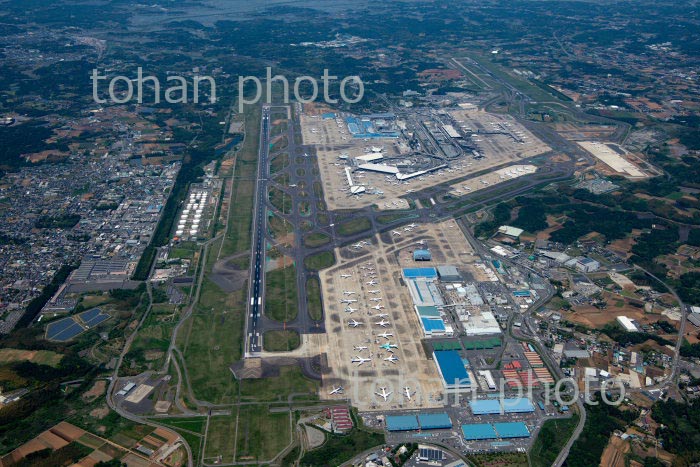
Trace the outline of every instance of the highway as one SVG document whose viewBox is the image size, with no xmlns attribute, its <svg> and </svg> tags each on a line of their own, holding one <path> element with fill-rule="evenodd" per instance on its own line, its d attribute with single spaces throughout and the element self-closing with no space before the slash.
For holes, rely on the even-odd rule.
<svg viewBox="0 0 700 467">
<path fill-rule="evenodd" d="M 245 352 L 246 357 L 253 356 L 262 350 L 260 332 L 258 324 L 264 308 L 266 241 L 267 221 L 266 216 L 267 182 L 269 170 L 268 159 L 269 155 L 270 127 L 269 117 L 270 109 L 265 105 L 262 110 L 262 120 L 260 136 L 258 167 L 258 172 L 255 189 L 253 216 L 253 254 L 251 259 L 248 301 L 246 317 Z"/>
</svg>

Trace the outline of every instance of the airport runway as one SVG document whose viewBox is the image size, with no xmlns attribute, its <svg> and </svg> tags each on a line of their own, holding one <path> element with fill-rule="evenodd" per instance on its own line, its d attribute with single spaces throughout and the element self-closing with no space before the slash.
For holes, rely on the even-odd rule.
<svg viewBox="0 0 700 467">
<path fill-rule="evenodd" d="M 254 205 L 253 228 L 253 254 L 251 262 L 249 286 L 249 301 L 246 319 L 245 356 L 251 356 L 262 350 L 260 332 L 258 324 L 264 308 L 266 237 L 267 226 L 266 215 L 267 181 L 269 170 L 268 158 L 269 154 L 270 125 L 269 120 L 270 107 L 263 107 L 259 149 L 258 172 Z"/>
</svg>

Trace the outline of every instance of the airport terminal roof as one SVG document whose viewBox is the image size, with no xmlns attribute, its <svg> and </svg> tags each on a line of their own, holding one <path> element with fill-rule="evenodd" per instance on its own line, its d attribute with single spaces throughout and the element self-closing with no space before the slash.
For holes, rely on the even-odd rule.
<svg viewBox="0 0 700 467">
<path fill-rule="evenodd" d="M 438 369 L 443 378 L 446 387 L 466 386 L 470 386 L 471 382 L 458 352 L 454 351 L 435 351 L 434 355 L 437 363 Z"/>
<path fill-rule="evenodd" d="M 399 431 L 418 430 L 419 426 L 415 415 L 386 415 L 386 426 L 388 431 Z"/>
<path fill-rule="evenodd" d="M 421 429 L 446 429 L 452 427 L 452 422 L 448 414 L 443 412 L 444 413 L 418 413 L 418 421 L 420 425 Z"/>
<path fill-rule="evenodd" d="M 435 279 L 437 276 L 437 272 L 435 268 L 429 267 L 423 268 L 404 268 L 403 271 L 404 276 L 408 279 L 421 278 Z"/>
<path fill-rule="evenodd" d="M 481 440 L 494 439 L 498 438 L 492 425 L 484 423 L 479 424 L 472 424 L 462 425 L 462 429 L 463 435 L 466 440 Z"/>
<path fill-rule="evenodd" d="M 503 422 L 501 423 L 494 423 L 493 425 L 495 430 L 498 434 L 500 438 L 525 438 L 530 436 L 530 433 L 526 425 L 522 422 Z"/>
<path fill-rule="evenodd" d="M 497 414 L 501 414 L 502 408 L 499 399 L 487 399 L 485 400 L 481 400 L 469 401 L 470 407 L 474 415 Z"/>
</svg>

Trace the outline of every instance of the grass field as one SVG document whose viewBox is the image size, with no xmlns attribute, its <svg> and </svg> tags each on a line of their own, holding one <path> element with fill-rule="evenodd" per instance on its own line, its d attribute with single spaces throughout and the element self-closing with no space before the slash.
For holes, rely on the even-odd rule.
<svg viewBox="0 0 700 467">
<path fill-rule="evenodd" d="M 298 309 L 296 279 L 296 269 L 294 265 L 290 265 L 281 269 L 275 270 L 267 273 L 265 280 L 265 314 L 270 318 L 282 322 L 286 322 L 295 319 L 298 313 Z"/>
<path fill-rule="evenodd" d="M 290 214 L 292 207 L 291 197 L 286 193 L 274 187 L 270 187 L 268 195 L 270 203 L 279 211 L 285 214 Z"/>
<path fill-rule="evenodd" d="M 340 465 L 349 460 L 358 453 L 366 450 L 372 447 L 381 445 L 385 443 L 385 437 L 383 433 L 372 432 L 356 428 L 346 435 L 326 434 L 326 442 L 320 447 L 305 454 L 300 463 L 301 467 L 315 467 L 321 465 Z"/>
<path fill-rule="evenodd" d="M 330 238 L 328 235 L 321 233 L 315 233 L 304 236 L 304 243 L 306 247 L 313 248 L 318 247 L 326 244 L 330 242 Z"/>
<path fill-rule="evenodd" d="M 290 415 L 288 413 L 270 414 L 266 406 L 241 406 L 239 412 L 236 442 L 237 461 L 255 460 L 260 461 L 272 459 L 291 443 Z"/>
<path fill-rule="evenodd" d="M 407 219 L 415 218 L 415 215 L 408 213 L 393 213 L 391 214 L 386 214 L 377 216 L 377 221 L 382 224 L 387 224 L 403 219 L 409 220 Z"/>
<path fill-rule="evenodd" d="M 55 352 L 43 350 L 26 350 L 6 348 L 0 350 L 0 365 L 24 361 L 29 361 L 36 364 L 40 364 L 55 367 L 58 365 L 63 357 L 63 355 Z"/>
<path fill-rule="evenodd" d="M 526 454 L 522 453 L 487 453 L 489 454 L 484 454 L 469 456 L 469 460 L 477 467 L 528 467 L 528 459 Z"/>
<path fill-rule="evenodd" d="M 270 215 L 268 221 L 268 225 L 271 232 L 275 239 L 279 239 L 293 232 L 293 226 L 289 222 L 282 218 L 276 215 Z"/>
<path fill-rule="evenodd" d="M 205 277 L 199 301 L 193 314 L 182 327 L 178 335 L 177 343 L 184 357 L 190 383 L 196 398 L 216 403 L 229 403 L 234 401 L 237 390 L 237 384 L 229 368 L 231 364 L 241 358 L 246 297 L 245 291 L 239 291 L 229 294 L 224 293 L 218 286 Z"/>
<path fill-rule="evenodd" d="M 276 352 L 281 352 L 294 350 L 300 346 L 300 336 L 298 332 L 291 330 L 283 330 L 279 331 L 268 331 L 263 334 L 263 346 L 265 351 Z"/>
<path fill-rule="evenodd" d="M 529 453 L 531 463 L 531 467 L 544 467 L 552 465 L 557 456 L 570 437 L 577 425 L 580 417 L 575 413 L 570 419 L 553 419 L 545 421 L 543 426 Z"/>
<path fill-rule="evenodd" d="M 258 401 L 271 402 L 282 401 L 286 403 L 289 395 L 293 393 L 307 393 L 309 400 L 317 400 L 318 382 L 305 377 L 298 366 L 281 367 L 279 376 L 262 379 L 244 379 L 240 381 L 241 401 Z"/>
<path fill-rule="evenodd" d="M 270 414 L 267 405 L 243 406 L 239 408 L 233 407 L 231 415 L 214 417 L 210 419 L 206 443 L 206 450 L 204 457 L 210 460 L 220 455 L 222 463 L 242 462 L 272 459 L 290 443 L 290 426 L 288 413 Z"/>
<path fill-rule="evenodd" d="M 304 259 L 304 263 L 307 268 L 313 270 L 319 270 L 327 268 L 333 266 L 335 263 L 335 257 L 333 253 L 327 251 L 308 256 Z"/>
<path fill-rule="evenodd" d="M 281 153 L 273 158 L 270 164 L 270 174 L 273 175 L 281 171 L 289 166 L 289 157 L 288 153 L 284 152 L 285 153 Z"/>
<path fill-rule="evenodd" d="M 365 217 L 359 217 L 348 221 L 344 222 L 338 225 L 337 230 L 338 234 L 345 236 L 353 235 L 368 230 L 372 227 L 369 219 Z"/>
<path fill-rule="evenodd" d="M 319 321 L 323 318 L 322 309 L 322 305 L 320 283 L 318 278 L 313 277 L 308 279 L 306 283 L 307 301 L 309 316 L 314 320 Z"/>
</svg>

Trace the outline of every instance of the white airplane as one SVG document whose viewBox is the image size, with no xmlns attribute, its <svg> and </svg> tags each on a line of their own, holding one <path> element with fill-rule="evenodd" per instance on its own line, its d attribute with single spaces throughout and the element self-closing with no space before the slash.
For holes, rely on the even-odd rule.
<svg viewBox="0 0 700 467">
<path fill-rule="evenodd" d="M 350 314 L 354 313 L 355 312 L 359 310 L 354 308 L 353 308 L 349 306 L 345 308 L 344 311 Z"/>
<path fill-rule="evenodd" d="M 403 388 L 404 394 L 404 396 L 410 401 L 412 396 L 410 392 L 410 387 L 405 387 Z"/>
<path fill-rule="evenodd" d="M 359 249 L 363 247 L 363 245 L 360 241 L 360 243 L 357 243 L 350 246 L 355 249 Z"/>
<path fill-rule="evenodd" d="M 366 346 L 354 346 L 354 350 L 360 352 L 368 349 L 368 347 Z"/>
<path fill-rule="evenodd" d="M 376 305 L 370 308 L 374 309 L 379 310 L 377 311 L 384 309 L 385 307 L 381 305 L 377 304 L 379 305 Z"/>
<path fill-rule="evenodd" d="M 371 361 L 371 358 L 364 358 L 357 356 L 353 358 L 352 357 L 351 363 L 358 363 L 358 366 L 360 366 L 365 363 Z"/>
<path fill-rule="evenodd" d="M 376 322 L 373 324 L 383 327 L 389 326 L 387 325 L 391 323 L 383 319 L 379 322 Z"/>
<path fill-rule="evenodd" d="M 290 184 L 289 187 L 294 188 L 295 188 L 299 185 L 295 184 Z"/>
<path fill-rule="evenodd" d="M 401 234 L 401 233 L 395 230 L 391 232 L 393 236 L 400 236 Z"/>
<path fill-rule="evenodd" d="M 329 393 L 329 395 L 340 394 L 342 394 L 344 390 L 345 389 L 341 386 L 336 387 L 338 388 L 334 387 Z"/>
<path fill-rule="evenodd" d="M 355 299 L 342 299 L 341 298 L 340 303 L 350 304 L 359 301 Z"/>
<path fill-rule="evenodd" d="M 416 243 L 416 244 L 421 245 L 425 245 L 426 243 L 426 241 L 425 240 L 421 240 L 417 242 Z"/>
<path fill-rule="evenodd" d="M 414 230 L 411 228 L 405 227 L 407 228 L 402 229 L 406 232 L 411 232 Z"/>
<path fill-rule="evenodd" d="M 380 313 L 376 315 L 373 316 L 376 317 L 380 318 L 384 318 L 388 317 L 388 314 L 387 313 Z"/>
<path fill-rule="evenodd" d="M 392 354 L 392 355 L 386 358 L 384 358 L 384 361 L 386 361 L 390 362 L 394 364 L 399 360 L 396 356 Z"/>
<path fill-rule="evenodd" d="M 371 294 L 377 294 L 382 292 L 379 290 L 371 290 L 367 292 Z"/>
<path fill-rule="evenodd" d="M 393 336 L 393 334 L 391 333 L 385 332 L 383 333 L 378 335 L 378 337 L 382 337 L 388 340 L 389 338 Z"/>
<path fill-rule="evenodd" d="M 343 279 L 352 277 L 352 274 L 341 274 L 340 277 L 343 278 Z"/>
<path fill-rule="evenodd" d="M 392 393 L 392 391 L 386 392 L 386 388 L 384 387 L 382 387 L 380 388 L 381 392 L 375 392 L 375 394 L 383 398 L 384 402 L 386 402 L 388 398 Z"/>
<path fill-rule="evenodd" d="M 352 295 L 357 293 L 353 291 L 352 291 L 343 291 L 344 296 L 345 295 L 349 295 L 347 296 Z"/>
<path fill-rule="evenodd" d="M 349 326 L 353 327 L 357 327 L 361 325 L 363 325 L 364 324 L 353 319 L 348 322 Z"/>
<path fill-rule="evenodd" d="M 408 227 L 411 228 L 415 228 L 419 225 L 418 224 L 412 223 L 413 224 L 409 224 Z"/>
<path fill-rule="evenodd" d="M 377 281 L 373 279 L 365 283 L 368 285 L 373 286 L 378 284 L 378 281 Z"/>
</svg>

